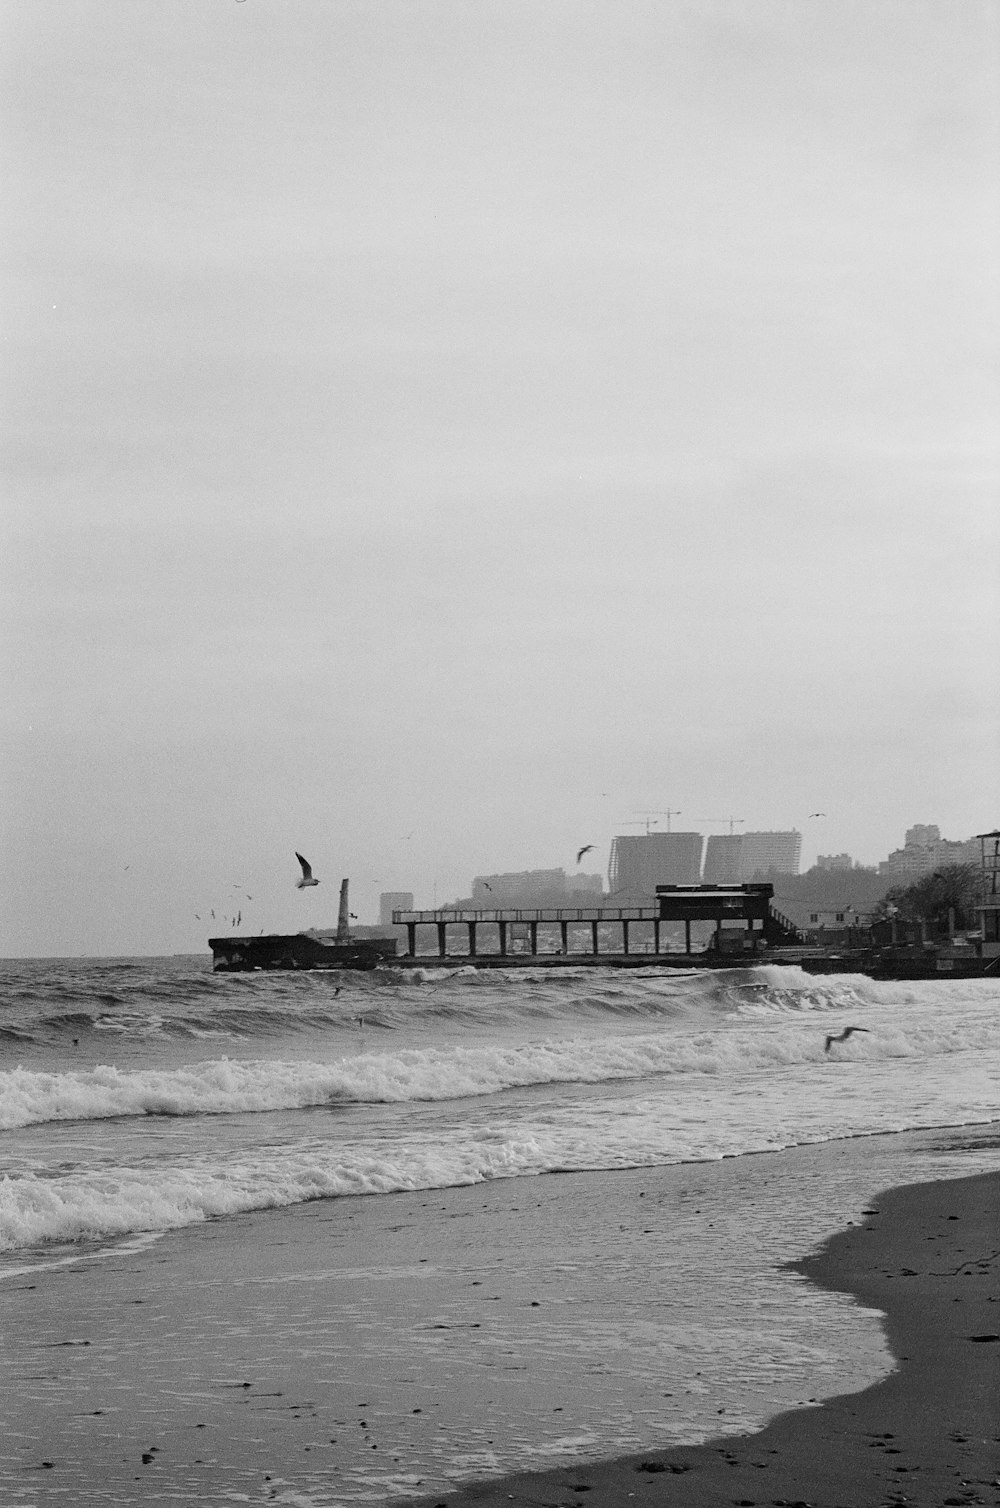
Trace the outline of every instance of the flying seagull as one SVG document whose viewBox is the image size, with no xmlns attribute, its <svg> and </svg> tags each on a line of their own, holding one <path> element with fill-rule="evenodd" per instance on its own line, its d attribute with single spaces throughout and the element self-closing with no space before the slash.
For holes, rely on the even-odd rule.
<svg viewBox="0 0 1000 1508">
<path fill-rule="evenodd" d="M 296 856 L 302 868 L 302 877 L 296 883 L 296 888 L 305 888 L 318 885 L 320 882 L 313 877 L 312 870 L 310 864 L 301 854 L 296 851 Z"/>
<path fill-rule="evenodd" d="M 827 813 L 821 812 L 814 812 L 809 814 L 810 818 L 816 818 L 825 817 Z"/>
<path fill-rule="evenodd" d="M 825 1051 L 829 1052 L 830 1048 L 833 1043 L 846 1041 L 854 1032 L 868 1032 L 869 1029 L 855 1026 L 847 1026 L 839 1035 L 827 1035 L 825 1041 Z"/>
<path fill-rule="evenodd" d="M 578 866 L 584 854 L 594 849 L 595 845 L 589 844 L 580 848 L 577 853 L 576 860 Z"/>
</svg>

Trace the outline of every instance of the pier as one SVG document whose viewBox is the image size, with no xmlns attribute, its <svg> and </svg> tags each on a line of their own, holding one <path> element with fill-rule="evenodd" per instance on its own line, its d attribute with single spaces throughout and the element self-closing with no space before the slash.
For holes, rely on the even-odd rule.
<svg viewBox="0 0 1000 1508">
<path fill-rule="evenodd" d="M 621 928 L 621 956 L 629 956 L 629 927 L 632 922 L 652 922 L 654 929 L 654 952 L 660 953 L 660 920 L 658 907 L 593 908 L 542 908 L 532 909 L 512 908 L 417 910 L 393 911 L 393 924 L 407 927 L 408 956 L 417 956 L 417 926 L 432 926 L 437 929 L 438 957 L 457 956 L 481 959 L 491 956 L 480 952 L 478 930 L 481 926 L 492 925 L 498 928 L 499 953 L 494 955 L 505 960 L 510 955 L 511 929 L 518 926 L 527 928 L 530 955 L 538 955 L 538 926 L 555 926 L 559 927 L 560 953 L 569 956 L 569 927 L 589 926 L 592 946 L 587 957 L 600 955 L 599 927 L 610 922 Z M 467 929 L 467 950 L 460 955 L 449 955 L 447 944 L 447 928 L 457 925 Z"/>
<path fill-rule="evenodd" d="M 643 968 L 655 963 L 664 968 L 725 969 L 763 960 L 796 965 L 811 973 L 860 972 L 876 978 L 926 978 L 945 971 L 952 977 L 977 977 L 994 968 L 1000 960 L 961 950 L 867 946 L 832 949 L 808 945 L 792 923 L 772 905 L 773 886 L 766 882 L 735 885 L 657 885 L 655 905 L 575 907 L 398 909 L 391 912 L 394 927 L 406 927 L 408 951 L 400 955 L 396 938 L 361 929 L 367 935 L 350 934 L 346 881 L 342 884 L 340 914 L 337 930 L 312 930 L 291 935 L 209 938 L 216 972 L 273 970 L 373 970 L 462 960 L 478 969 L 586 967 Z M 434 928 L 436 952 L 418 953 L 418 928 Z M 539 953 L 539 928 L 555 931 L 558 945 Z M 449 951 L 449 927 L 463 930 L 465 949 Z M 992 891 L 986 901 L 987 922 L 995 926 L 998 909 Z M 485 947 L 480 928 L 496 928 L 497 948 Z M 708 923 L 712 929 L 695 944 L 691 927 Z M 640 942 L 629 930 L 642 923 L 648 933 Z M 672 937 L 664 938 L 663 924 L 674 925 Z M 1000 854 L 1000 834 L 989 834 L 997 849 Z M 582 934 L 590 946 L 576 948 Z M 679 946 L 679 927 L 683 927 L 683 951 Z"/>
<path fill-rule="evenodd" d="M 559 955 L 578 959 L 600 957 L 606 962 L 631 958 L 630 924 L 651 923 L 653 950 L 643 949 L 639 957 L 662 957 L 661 926 L 663 922 L 683 923 L 685 940 L 683 955 L 676 949 L 666 950 L 671 958 L 693 957 L 691 926 L 695 922 L 713 922 L 713 947 L 721 952 L 728 943 L 729 949 L 754 955 L 762 945 L 793 944 L 803 941 L 790 922 L 771 907 L 772 885 L 764 883 L 737 885 L 658 885 L 655 906 L 559 908 L 532 908 L 397 910 L 392 912 L 393 925 L 407 927 L 407 957 L 417 957 L 417 927 L 435 927 L 438 957 L 460 956 L 479 961 L 491 956 L 505 960 L 511 955 L 511 928 L 520 927 L 527 931 L 529 957 L 539 957 L 538 948 L 538 927 L 559 927 Z M 484 954 L 479 947 L 479 928 L 494 925 L 498 932 L 499 953 Z M 448 953 L 448 927 L 466 928 L 467 946 L 463 953 Z M 589 928 L 591 948 L 570 953 L 570 928 Z M 621 934 L 621 950 L 601 949 L 600 929 L 610 925 Z"/>
</svg>

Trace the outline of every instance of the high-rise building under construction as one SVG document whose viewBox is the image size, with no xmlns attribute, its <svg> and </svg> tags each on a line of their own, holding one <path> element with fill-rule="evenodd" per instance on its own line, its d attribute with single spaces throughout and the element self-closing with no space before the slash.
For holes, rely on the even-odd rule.
<svg viewBox="0 0 1000 1508">
<path fill-rule="evenodd" d="M 801 856 L 802 834 L 796 830 L 747 832 L 742 834 L 737 881 L 743 882 L 752 880 L 756 875 L 765 874 L 772 870 L 788 874 L 799 874 Z"/>
<path fill-rule="evenodd" d="M 740 855 L 743 838 L 738 834 L 710 835 L 706 843 L 703 879 L 705 883 L 722 884 L 737 883 L 739 877 Z"/>
<path fill-rule="evenodd" d="M 692 831 L 616 836 L 612 841 L 609 876 L 612 904 L 654 905 L 656 884 L 696 884 L 700 882 L 703 836 Z"/>
<path fill-rule="evenodd" d="M 751 881 L 756 875 L 765 874 L 772 870 L 795 874 L 799 873 L 802 835 L 796 831 L 779 832 L 771 831 L 709 836 L 706 846 L 703 880 L 707 883 L 725 884 Z"/>
</svg>

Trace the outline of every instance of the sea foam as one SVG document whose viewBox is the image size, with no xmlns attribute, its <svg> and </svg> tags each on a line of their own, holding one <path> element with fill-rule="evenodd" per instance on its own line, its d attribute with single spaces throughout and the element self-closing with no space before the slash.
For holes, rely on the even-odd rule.
<svg viewBox="0 0 1000 1508">
<path fill-rule="evenodd" d="M 737 1024 L 712 1032 L 670 1027 L 655 1033 L 617 1032 L 512 1045 L 415 1049 L 341 1057 L 330 1063 L 220 1058 L 178 1068 L 124 1070 L 110 1065 L 54 1073 L 18 1068 L 0 1074 L 0 1128 L 7 1129 L 45 1122 L 153 1115 L 184 1116 L 256 1112 L 325 1105 L 456 1099 L 495 1094 L 509 1089 L 549 1083 L 590 1083 L 690 1073 L 744 1077 L 750 1072 L 823 1060 L 826 1025 L 783 1023 L 740 1030 Z M 883 1057 L 925 1057 L 976 1047 L 986 1050 L 997 1046 L 998 1028 L 988 1017 L 972 1030 L 967 1018 L 960 1026 L 931 1018 L 906 1023 L 883 1017 L 838 1049 L 839 1054 L 873 1061 Z M 778 1008 L 773 1000 L 759 1009 L 772 1016 Z"/>
</svg>

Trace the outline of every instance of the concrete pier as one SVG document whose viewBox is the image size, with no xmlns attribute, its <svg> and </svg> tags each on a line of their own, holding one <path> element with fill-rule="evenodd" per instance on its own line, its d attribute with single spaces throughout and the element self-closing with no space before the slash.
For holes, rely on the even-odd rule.
<svg viewBox="0 0 1000 1508">
<path fill-rule="evenodd" d="M 467 957 L 483 964 L 490 956 L 506 959 L 512 955 L 511 928 L 520 927 L 527 929 L 530 957 L 544 959 L 560 956 L 575 958 L 598 957 L 607 962 L 621 958 L 661 956 L 661 915 L 659 906 L 633 907 L 555 908 L 521 909 L 517 908 L 475 909 L 398 910 L 393 912 L 393 925 L 407 927 L 407 956 L 418 956 L 418 928 L 435 927 L 438 957 Z M 642 922 L 652 927 L 653 951 L 633 952 L 630 924 Z M 558 954 L 538 952 L 539 926 L 556 930 L 559 941 Z M 467 951 L 450 953 L 448 927 L 465 927 L 467 936 Z M 590 950 L 571 950 L 571 929 L 589 928 Z M 484 950 L 479 930 L 484 925 L 497 927 L 498 951 Z M 601 946 L 600 928 L 612 923 L 621 940 L 620 948 Z M 686 953 L 691 951 L 690 926 L 687 928 Z"/>
</svg>

